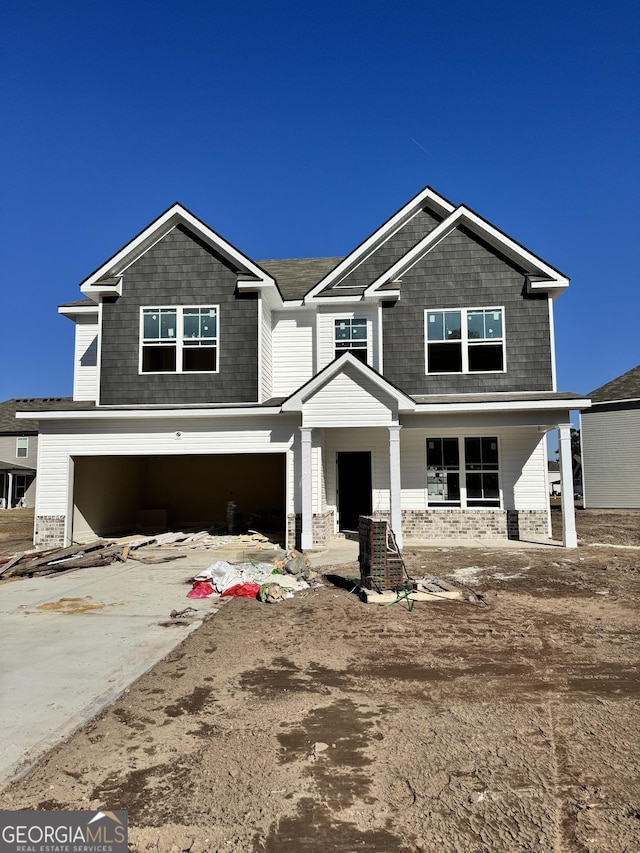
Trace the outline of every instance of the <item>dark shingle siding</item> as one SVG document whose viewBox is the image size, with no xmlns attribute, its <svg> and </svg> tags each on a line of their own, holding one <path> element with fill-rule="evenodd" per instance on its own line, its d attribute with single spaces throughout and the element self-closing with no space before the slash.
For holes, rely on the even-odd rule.
<svg viewBox="0 0 640 853">
<path fill-rule="evenodd" d="M 543 391 L 552 389 L 551 355 L 548 302 L 546 295 L 526 295 L 525 290 L 525 272 L 478 240 L 463 228 L 457 228 L 402 277 L 401 298 L 396 304 L 383 306 L 384 375 L 409 394 L 481 393 L 487 391 Z M 425 375 L 424 309 L 488 307 L 505 306 L 506 360 L 506 373 Z"/>
<path fill-rule="evenodd" d="M 257 399 L 257 299 L 255 295 L 236 296 L 237 272 L 223 259 L 199 241 L 183 227 L 177 227 L 150 249 L 124 273 L 122 297 L 103 306 L 102 351 L 100 401 L 102 405 L 151 404 L 191 404 L 249 402 Z M 140 307 L 155 305 L 219 305 L 219 373 L 139 374 Z"/>
<path fill-rule="evenodd" d="M 418 243 L 439 224 L 440 219 L 427 210 L 421 210 L 384 243 L 370 256 L 339 282 L 339 286 L 331 286 L 337 291 L 333 295 L 345 295 L 343 288 L 364 288 L 371 284 Z"/>
</svg>

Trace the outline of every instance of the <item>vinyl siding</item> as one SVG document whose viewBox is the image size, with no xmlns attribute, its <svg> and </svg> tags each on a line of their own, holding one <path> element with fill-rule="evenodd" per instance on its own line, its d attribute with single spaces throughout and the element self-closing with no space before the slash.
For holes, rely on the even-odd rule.
<svg viewBox="0 0 640 853">
<path fill-rule="evenodd" d="M 104 422 L 77 421 L 72 424 L 44 424 L 40 434 L 37 515 L 65 515 L 67 511 L 69 457 L 86 455 L 107 456 L 134 456 L 251 453 L 287 453 L 296 435 L 295 419 L 258 417 L 253 418 L 203 419 L 190 423 L 185 415 L 176 415 L 175 419 L 162 420 L 138 419 L 110 421 L 107 428 Z"/>
<path fill-rule="evenodd" d="M 581 415 L 581 433 L 583 457 L 583 473 L 585 508 L 640 508 L 640 409 L 635 409 L 600 412 L 594 409 Z"/>
<path fill-rule="evenodd" d="M 264 401 L 270 399 L 273 395 L 273 369 L 272 322 L 271 311 L 264 300 L 260 300 L 261 308 L 261 336 L 260 345 L 261 367 L 261 390 L 260 399 Z"/>
<path fill-rule="evenodd" d="M 378 311 L 376 305 L 363 305 L 354 310 L 340 311 L 332 310 L 328 307 L 320 307 L 317 319 L 318 359 L 319 370 L 335 359 L 335 320 L 344 319 L 366 319 L 367 323 L 368 346 L 367 353 L 367 363 L 379 371 L 379 360 Z"/>
<path fill-rule="evenodd" d="M 314 375 L 314 359 L 313 354 L 315 317 L 311 311 L 296 311 L 295 313 L 273 312 L 273 389 L 273 396 L 288 396 L 299 388 Z"/>
<path fill-rule="evenodd" d="M 73 396 L 73 400 L 93 401 L 97 400 L 98 364 L 98 324 L 97 317 L 77 317 L 75 331 L 75 350 Z"/>
<path fill-rule="evenodd" d="M 373 512 L 388 511 L 390 479 L 389 462 L 389 430 L 368 428 L 358 429 L 347 429 L 326 430 L 325 435 L 325 465 L 327 509 L 337 511 L 336 490 L 336 468 L 338 452 L 361 451 L 371 451 L 372 481 L 372 502 Z"/>
<path fill-rule="evenodd" d="M 397 421 L 397 407 L 394 400 L 385 394 L 371 381 L 361 376 L 352 376 L 348 370 L 336 375 L 311 397 L 304 405 L 303 420 L 304 426 L 318 427 L 367 426 L 378 426 L 389 425 Z"/>
<path fill-rule="evenodd" d="M 547 294 L 526 295 L 524 272 L 463 228 L 457 228 L 432 249 L 427 255 L 402 277 L 400 301 L 383 307 L 383 350 L 385 376 L 409 394 L 467 393 L 506 391 L 553 390 L 551 334 Z M 506 371 L 502 373 L 425 375 L 425 309 L 470 308 L 468 307 L 504 307 L 505 355 Z"/>
</svg>

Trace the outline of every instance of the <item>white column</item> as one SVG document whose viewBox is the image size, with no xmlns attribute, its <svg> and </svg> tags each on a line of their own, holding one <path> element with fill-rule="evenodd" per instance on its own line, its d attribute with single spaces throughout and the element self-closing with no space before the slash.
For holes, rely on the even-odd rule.
<svg viewBox="0 0 640 853">
<path fill-rule="evenodd" d="M 390 524 L 399 548 L 403 548 L 402 527 L 401 502 L 401 479 L 400 456 L 400 426 L 389 426 L 389 433 L 390 493 Z"/>
<path fill-rule="evenodd" d="M 13 473 L 10 471 L 8 471 L 8 479 L 7 502 L 7 509 L 11 509 L 12 507 L 13 480 Z"/>
<path fill-rule="evenodd" d="M 571 441 L 571 424 L 558 424 L 559 438 L 559 453 L 561 484 L 562 513 L 563 521 L 563 545 L 568 548 L 577 548 L 577 536 L 575 520 L 574 490 L 573 483 L 573 463 Z"/>
<path fill-rule="evenodd" d="M 303 550 L 313 549 L 313 524 L 312 459 L 312 428 L 301 427 L 301 479 L 302 515 L 301 546 Z"/>
</svg>

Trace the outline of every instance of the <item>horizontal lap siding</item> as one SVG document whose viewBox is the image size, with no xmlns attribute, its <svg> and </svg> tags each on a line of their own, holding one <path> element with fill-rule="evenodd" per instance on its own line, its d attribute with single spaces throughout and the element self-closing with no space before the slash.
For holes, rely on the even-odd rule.
<svg viewBox="0 0 640 853">
<path fill-rule="evenodd" d="M 583 472 L 585 496 L 585 505 L 589 508 L 640 508 L 640 409 L 630 409 L 606 412 L 591 411 L 583 413 L 581 434 L 583 454 Z"/>
<path fill-rule="evenodd" d="M 224 422 L 202 421 L 189 425 L 183 416 L 159 423 L 147 420 L 115 421 L 107 428 L 104 423 L 76 422 L 73 434 L 68 424 L 57 427 L 43 425 L 39 449 L 38 494 L 37 515 L 65 514 L 67 507 L 67 487 L 70 456 L 139 456 L 287 452 L 292 444 L 295 433 L 293 422 L 284 423 L 267 418 L 243 419 L 229 419 Z"/>
<path fill-rule="evenodd" d="M 378 315 L 377 306 L 367 305 L 348 311 L 332 310 L 321 308 L 317 318 L 319 363 L 319 370 L 335 359 L 335 319 L 365 319 L 367 323 L 368 340 L 367 361 L 374 369 L 379 369 L 378 337 Z"/>
<path fill-rule="evenodd" d="M 273 312 L 273 395 L 277 397 L 290 395 L 314 375 L 313 342 L 313 327 L 315 320 L 312 312 L 300 312 L 292 316 Z"/>
<path fill-rule="evenodd" d="M 326 430 L 325 435 L 325 460 L 327 507 L 336 511 L 336 461 L 338 452 L 371 451 L 373 512 L 389 511 L 389 488 L 390 484 L 389 461 L 389 433 L 387 429 L 344 429 Z"/>
<path fill-rule="evenodd" d="M 261 400 L 269 400 L 273 395 L 273 364 L 272 341 L 272 320 L 271 311 L 265 302 L 261 301 L 262 308 L 261 317 Z"/>
<path fill-rule="evenodd" d="M 98 324 L 96 318 L 87 319 L 79 317 L 76 322 L 75 335 L 75 354 L 73 400 L 95 401 L 97 397 L 98 353 Z"/>
<path fill-rule="evenodd" d="M 333 426 L 337 427 L 389 425 L 393 422 L 394 414 L 392 409 L 393 401 L 387 395 L 383 395 L 379 388 L 371 381 L 361 376 L 353 377 L 346 372 L 338 374 L 304 404 L 304 426 Z"/>
</svg>

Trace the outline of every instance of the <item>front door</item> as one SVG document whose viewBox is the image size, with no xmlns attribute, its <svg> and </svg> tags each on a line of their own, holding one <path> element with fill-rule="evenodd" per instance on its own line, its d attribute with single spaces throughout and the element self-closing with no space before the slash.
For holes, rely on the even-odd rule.
<svg viewBox="0 0 640 853">
<path fill-rule="evenodd" d="M 339 530 L 344 531 L 358 531 L 358 519 L 360 515 L 371 515 L 372 505 L 371 452 L 337 452 L 337 501 Z"/>
</svg>

